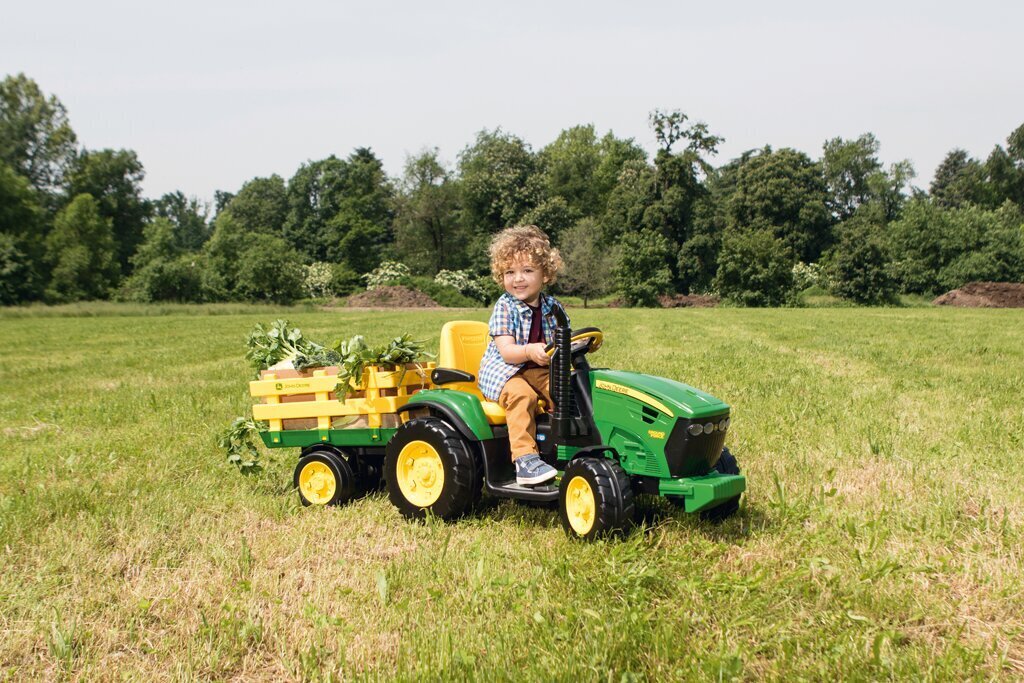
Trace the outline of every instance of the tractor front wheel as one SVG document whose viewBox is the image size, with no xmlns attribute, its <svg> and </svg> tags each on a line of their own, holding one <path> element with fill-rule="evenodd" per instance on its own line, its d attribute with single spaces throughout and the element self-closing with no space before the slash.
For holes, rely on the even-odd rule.
<svg viewBox="0 0 1024 683">
<path fill-rule="evenodd" d="M 563 527 L 569 535 L 587 540 L 593 540 L 620 531 L 628 531 L 635 522 L 634 498 L 629 478 L 618 464 L 606 458 L 596 457 L 583 457 L 570 461 L 561 480 L 559 495 L 559 513 Z"/>
<path fill-rule="evenodd" d="M 423 518 L 429 509 L 433 515 L 446 520 L 455 518 L 463 513 L 476 497 L 474 489 L 480 486 L 476 459 L 470 447 L 453 427 L 437 417 L 425 417 L 411 420 L 401 425 L 387 445 L 384 463 L 384 475 L 389 498 L 402 514 L 410 518 Z"/>
<path fill-rule="evenodd" d="M 317 449 L 305 453 L 300 459 L 294 472 L 293 482 L 303 506 L 320 505 L 341 505 L 348 501 L 354 493 L 354 474 L 348 462 L 336 453 L 327 449 Z"/>
</svg>

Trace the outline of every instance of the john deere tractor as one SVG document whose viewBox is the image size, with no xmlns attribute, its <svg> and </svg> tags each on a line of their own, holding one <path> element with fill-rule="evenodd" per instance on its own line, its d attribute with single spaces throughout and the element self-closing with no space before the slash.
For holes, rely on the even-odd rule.
<svg viewBox="0 0 1024 683">
<path fill-rule="evenodd" d="M 371 424 L 370 429 L 330 429 L 321 415 L 320 429 L 295 432 L 271 430 L 262 434 L 267 446 L 304 446 L 294 480 L 304 505 L 343 503 L 362 481 L 376 481 L 382 472 L 390 501 L 407 517 L 418 518 L 430 513 L 442 519 L 455 519 L 476 504 L 484 491 L 491 496 L 557 505 L 566 533 L 589 540 L 632 526 L 635 517 L 634 498 L 639 492 L 663 496 L 687 511 L 717 520 L 735 512 L 746 484 L 734 458 L 724 445 L 730 422 L 730 407 L 715 397 L 680 382 L 644 374 L 591 367 L 587 356 L 600 348 L 604 336 L 598 328 L 570 330 L 561 311 L 555 310 L 559 323 L 550 346 L 550 391 L 554 404 L 538 412 L 536 437 L 541 457 L 560 472 L 553 484 L 528 488 L 516 484 L 504 411 L 497 403 L 484 398 L 476 385 L 476 374 L 490 337 L 486 323 L 453 320 L 442 327 L 439 357 L 425 388 L 391 397 L 365 398 Z M 254 406 L 255 418 L 300 414 L 292 405 Z M 296 384 L 292 392 L 327 390 L 327 377 Z M 340 414 L 340 409 L 318 393 L 319 413 Z M 388 426 L 373 414 L 374 408 L 401 416 Z M 277 391 L 288 391 L 288 384 L 277 383 Z"/>
<path fill-rule="evenodd" d="M 415 393 L 400 411 L 409 416 L 387 444 L 383 470 L 390 499 L 406 516 L 419 517 L 429 510 L 443 519 L 457 516 L 476 501 L 483 489 L 491 496 L 556 503 L 566 532 L 589 540 L 632 525 L 635 493 L 663 495 L 689 511 L 717 519 L 735 512 L 746 482 L 724 443 L 730 421 L 729 406 L 718 399 L 682 383 L 649 375 L 591 367 L 586 357 L 600 348 L 604 337 L 597 327 L 569 331 L 562 318 L 549 351 L 553 412 L 537 414 L 537 442 L 541 457 L 561 473 L 554 485 L 531 487 L 516 485 L 503 408 L 481 395 L 474 378 L 489 340 L 488 325 L 478 322 L 450 322 L 443 326 L 438 366 L 431 374 L 435 388 Z"/>
</svg>

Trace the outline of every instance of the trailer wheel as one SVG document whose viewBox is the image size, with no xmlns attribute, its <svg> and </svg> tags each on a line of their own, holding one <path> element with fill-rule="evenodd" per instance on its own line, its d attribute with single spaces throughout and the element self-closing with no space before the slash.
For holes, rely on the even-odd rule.
<svg viewBox="0 0 1024 683">
<path fill-rule="evenodd" d="M 471 448 L 456 430 L 446 422 L 436 417 L 424 417 L 411 420 L 400 426 L 387 445 L 384 466 L 384 473 L 389 498 L 404 516 L 411 518 L 423 518 L 428 510 L 437 517 L 447 520 L 460 516 L 474 500 L 474 487 L 479 484 L 476 458 Z"/>
<path fill-rule="evenodd" d="M 318 505 L 340 505 L 350 500 L 354 492 L 354 474 L 348 462 L 334 452 L 326 449 L 308 451 L 300 459 L 294 471 L 293 482 L 303 506 Z"/>
<path fill-rule="evenodd" d="M 570 461 L 561 480 L 559 495 L 559 514 L 564 529 L 569 535 L 587 540 L 593 540 L 617 532 L 627 532 L 635 522 L 634 497 L 629 478 L 618 464 L 606 458 L 596 457 L 584 457 Z"/>
</svg>

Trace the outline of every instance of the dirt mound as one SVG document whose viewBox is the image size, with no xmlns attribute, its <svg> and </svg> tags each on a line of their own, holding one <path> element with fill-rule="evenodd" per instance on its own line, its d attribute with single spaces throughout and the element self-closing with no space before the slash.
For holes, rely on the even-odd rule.
<svg viewBox="0 0 1024 683">
<path fill-rule="evenodd" d="M 347 307 L 430 308 L 436 308 L 441 306 L 423 292 L 401 285 L 380 286 L 380 287 L 350 296 L 347 301 Z"/>
<path fill-rule="evenodd" d="M 973 282 L 967 284 L 960 288 L 944 294 L 933 300 L 932 305 L 938 305 L 966 307 L 1003 308 L 1024 308 L 1024 283 Z"/>
<path fill-rule="evenodd" d="M 689 307 L 700 308 L 717 306 L 720 300 L 718 296 L 701 295 L 691 294 L 689 295 L 678 294 L 674 295 L 664 295 L 657 297 L 662 308 Z"/>
</svg>

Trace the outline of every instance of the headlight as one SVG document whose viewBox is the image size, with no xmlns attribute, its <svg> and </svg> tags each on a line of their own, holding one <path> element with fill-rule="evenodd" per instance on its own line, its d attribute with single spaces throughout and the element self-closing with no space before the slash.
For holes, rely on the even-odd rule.
<svg viewBox="0 0 1024 683">
<path fill-rule="evenodd" d="M 704 434 L 709 435 L 713 432 L 715 428 L 714 424 L 709 422 L 704 425 L 703 430 Z"/>
<path fill-rule="evenodd" d="M 703 426 L 699 424 L 695 423 L 688 426 L 688 431 L 691 435 L 696 437 L 703 433 Z"/>
<path fill-rule="evenodd" d="M 729 420 L 730 419 L 726 418 L 720 422 L 718 426 L 718 430 L 723 432 L 727 430 L 729 424 Z"/>
</svg>

